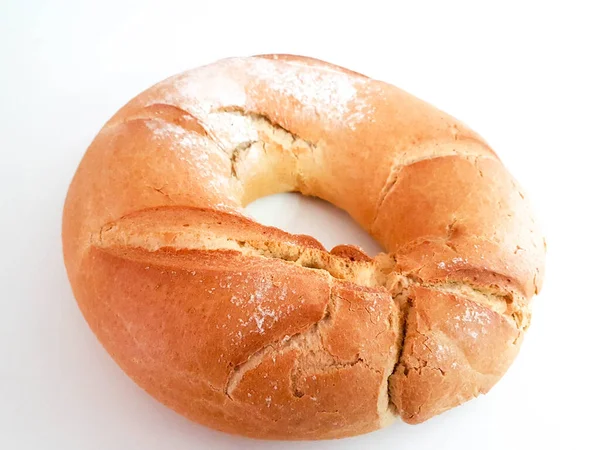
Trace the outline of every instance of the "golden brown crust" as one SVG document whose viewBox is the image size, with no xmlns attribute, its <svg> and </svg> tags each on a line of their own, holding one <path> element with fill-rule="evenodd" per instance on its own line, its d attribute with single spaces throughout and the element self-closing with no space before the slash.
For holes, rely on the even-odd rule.
<svg viewBox="0 0 600 450">
<path fill-rule="evenodd" d="M 69 278 L 82 313 L 106 349 L 129 376 L 160 401 L 193 420 L 227 432 L 272 439 L 318 439 L 348 436 L 375 430 L 397 415 L 407 422 L 418 423 L 490 389 L 513 361 L 529 321 L 529 299 L 541 289 L 545 247 L 524 195 L 486 142 L 460 122 L 397 88 L 323 61 L 291 55 L 263 55 L 226 60 L 184 73 L 157 84 L 128 103 L 102 129 L 84 156 L 68 192 L 63 217 L 63 249 Z M 284 191 L 297 191 L 322 198 L 346 210 L 390 252 L 371 258 L 354 246 L 338 246 L 328 253 L 317 240 L 264 226 L 244 216 L 243 206 L 261 196 Z"/>
<path fill-rule="evenodd" d="M 420 287 L 411 287 L 408 294 L 409 307 L 405 327 L 405 335 L 399 365 L 390 379 L 390 387 L 392 398 L 403 420 L 410 423 L 418 423 L 457 405 L 481 393 L 486 393 L 504 373 L 516 355 L 520 344 L 520 333 L 515 324 L 508 318 L 479 303 L 456 294 Z"/>
</svg>

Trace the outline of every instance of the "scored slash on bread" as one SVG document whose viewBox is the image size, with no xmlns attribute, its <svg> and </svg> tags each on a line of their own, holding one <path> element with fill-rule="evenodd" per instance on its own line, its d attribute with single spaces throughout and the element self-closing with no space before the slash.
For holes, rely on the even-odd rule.
<svg viewBox="0 0 600 450">
<path fill-rule="evenodd" d="M 458 121 L 397 88 L 318 60 L 287 55 L 227 59 L 165 80 L 135 98 L 108 121 L 89 148 L 71 184 L 64 209 L 63 244 L 66 266 L 76 299 L 89 325 L 112 357 L 134 381 L 160 401 L 193 420 L 227 432 L 268 439 L 319 439 L 349 436 L 376 430 L 397 416 L 416 424 L 490 389 L 514 360 L 530 318 L 530 299 L 542 286 L 545 246 L 523 193 L 485 141 Z M 354 246 L 339 246 L 328 252 L 314 239 L 263 226 L 244 216 L 243 206 L 262 196 L 291 190 L 320 197 L 344 209 L 389 252 L 372 258 Z"/>
</svg>

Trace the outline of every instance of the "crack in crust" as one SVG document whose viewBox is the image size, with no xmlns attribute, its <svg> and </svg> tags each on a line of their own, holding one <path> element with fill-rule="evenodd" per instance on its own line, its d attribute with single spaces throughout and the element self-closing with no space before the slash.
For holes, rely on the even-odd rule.
<svg viewBox="0 0 600 450">
<path fill-rule="evenodd" d="M 318 145 L 308 140 L 303 138 L 284 127 L 267 115 L 249 111 L 240 106 L 230 106 L 217 108 L 212 113 L 229 113 L 249 118 L 254 122 L 259 122 L 264 121 L 271 127 L 276 130 L 282 131 L 292 138 L 292 142 L 296 141 L 300 141 L 309 147 L 314 149 Z"/>
<path fill-rule="evenodd" d="M 228 398 L 233 400 L 232 395 L 242 379 L 245 373 L 259 366 L 268 357 L 274 358 L 290 350 L 311 348 L 307 342 L 321 339 L 320 334 L 320 327 L 330 320 L 330 305 L 329 303 L 322 318 L 306 330 L 295 334 L 282 341 L 268 345 L 254 353 L 244 362 L 234 367 L 226 384 L 225 392 Z M 296 366 L 291 373 L 293 392 L 296 393 L 296 385 L 295 380 L 298 368 Z M 333 366 L 334 364 L 325 364 L 324 368 Z M 330 294 L 330 303 L 331 301 L 331 292 Z M 300 398 L 303 394 L 298 396 Z"/>
<path fill-rule="evenodd" d="M 411 301 L 407 295 L 407 291 L 404 290 L 394 296 L 394 301 L 396 305 L 398 313 L 398 326 L 397 357 L 392 370 L 387 379 L 387 384 L 386 388 L 388 399 L 387 409 L 389 413 L 395 416 L 399 416 L 398 408 L 392 400 L 392 396 L 390 379 L 397 371 L 401 366 L 401 362 L 403 358 L 405 346 L 404 344 L 406 337 L 406 331 L 408 316 L 411 306 Z"/>
<path fill-rule="evenodd" d="M 453 145 L 439 145 L 433 149 L 434 151 L 418 157 L 409 158 L 404 154 L 393 163 L 385 183 L 382 188 L 377 201 L 375 212 L 371 225 L 371 229 L 377 221 L 379 213 L 387 198 L 393 190 L 400 177 L 402 170 L 408 167 L 425 161 L 452 156 L 459 157 L 469 161 L 477 167 L 481 176 L 484 177 L 478 166 L 480 159 L 492 159 L 497 160 L 496 155 L 481 155 L 481 144 L 477 143 L 466 151 L 458 152 Z M 488 147 L 483 148 L 489 151 Z"/>
</svg>

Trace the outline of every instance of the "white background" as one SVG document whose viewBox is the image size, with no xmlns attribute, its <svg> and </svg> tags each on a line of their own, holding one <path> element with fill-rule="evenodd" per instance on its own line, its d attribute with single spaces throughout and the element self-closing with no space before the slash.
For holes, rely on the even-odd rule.
<svg viewBox="0 0 600 450">
<path fill-rule="evenodd" d="M 330 61 L 402 87 L 461 119 L 485 137 L 529 193 L 543 223 L 548 243 L 547 279 L 541 296 L 535 299 L 533 323 L 520 355 L 508 374 L 489 394 L 417 427 L 398 423 L 377 433 L 342 441 L 290 443 L 291 449 L 376 448 L 456 449 L 598 448 L 598 334 L 598 238 L 600 123 L 600 51 L 599 16 L 592 8 L 595 2 L 515 2 L 485 2 L 461 3 L 395 2 L 395 11 L 381 2 L 247 1 L 236 5 L 225 1 L 153 1 L 35 2 L 0 0 L 0 449 L 281 449 L 281 443 L 251 441 L 214 432 L 181 418 L 146 395 L 117 368 L 89 331 L 71 294 L 62 261 L 60 235 L 61 208 L 72 173 L 94 135 L 117 108 L 146 87 L 174 73 L 228 56 L 274 52 L 302 54 Z M 258 201 L 249 209 L 261 221 L 295 232 L 313 234 L 329 247 L 339 243 L 359 243 L 373 253 L 377 246 L 342 213 L 329 205 L 289 194 Z"/>
</svg>

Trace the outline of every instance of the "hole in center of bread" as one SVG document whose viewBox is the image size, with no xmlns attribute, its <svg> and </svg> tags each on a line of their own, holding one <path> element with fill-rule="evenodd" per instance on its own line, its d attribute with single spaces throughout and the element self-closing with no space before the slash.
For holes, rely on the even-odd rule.
<svg viewBox="0 0 600 450">
<path fill-rule="evenodd" d="M 356 245 L 362 248 L 368 255 L 373 256 L 383 251 L 382 247 L 349 216 L 346 212 L 323 200 L 296 193 L 280 193 L 258 199 L 248 205 L 245 209 L 246 214 L 262 224 L 279 228 L 290 233 L 310 235 L 322 243 L 329 250 L 339 244 Z"/>
</svg>

